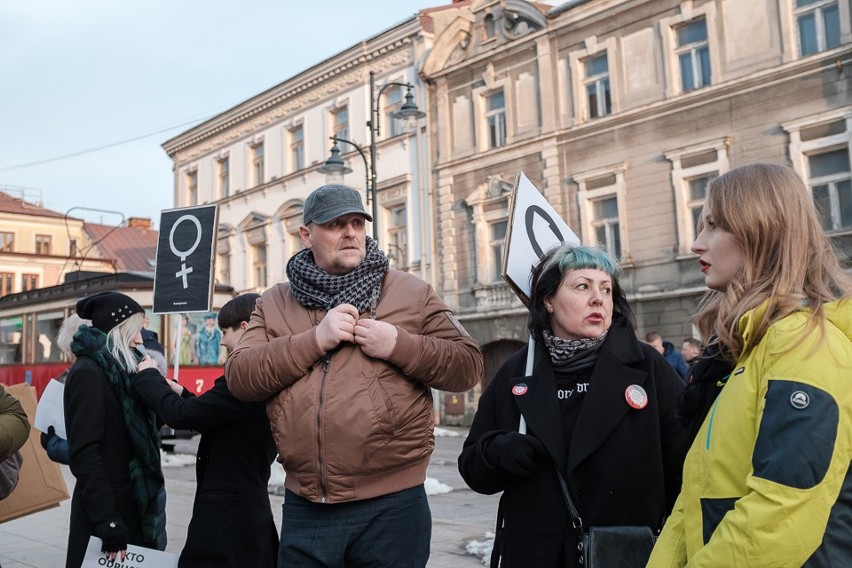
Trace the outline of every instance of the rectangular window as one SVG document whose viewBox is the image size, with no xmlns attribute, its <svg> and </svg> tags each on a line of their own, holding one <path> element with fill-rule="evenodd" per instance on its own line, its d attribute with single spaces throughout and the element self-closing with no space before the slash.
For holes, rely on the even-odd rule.
<svg viewBox="0 0 852 568">
<path fill-rule="evenodd" d="M 501 90 L 486 97 L 486 119 L 488 127 L 488 133 L 489 147 L 494 148 L 503 147 L 506 143 L 506 114 L 504 92 Z"/>
<path fill-rule="evenodd" d="M 404 204 L 390 208 L 390 221 L 388 230 L 389 238 L 388 252 L 395 268 L 402 269 L 406 268 L 407 242 L 407 225 L 406 208 Z"/>
<path fill-rule="evenodd" d="M 32 290 L 38 288 L 38 274 L 21 274 L 21 291 L 27 291 Z"/>
<path fill-rule="evenodd" d="M 264 143 L 260 143 L 252 147 L 252 162 L 253 182 L 255 186 L 261 185 L 264 181 Z"/>
<path fill-rule="evenodd" d="M 21 316 L 0 319 L 0 364 L 18 364 L 23 362 L 22 351 L 22 339 L 23 321 Z"/>
<path fill-rule="evenodd" d="M 712 173 L 693 179 L 686 180 L 688 187 L 688 197 L 687 206 L 690 212 L 690 217 L 692 221 L 692 227 L 694 231 L 700 220 L 706 195 L 707 186 L 710 180 L 717 175 L 717 171 Z"/>
<path fill-rule="evenodd" d="M 14 252 L 14 233 L 10 232 L 0 232 L 0 252 Z"/>
<path fill-rule="evenodd" d="M 305 165 L 304 131 L 302 126 L 294 129 L 290 133 L 290 139 L 291 159 L 292 171 L 298 171 L 304 169 Z"/>
<path fill-rule="evenodd" d="M 51 240 L 52 240 L 50 235 L 43 235 L 35 234 L 35 251 L 37 255 L 51 255 Z"/>
<path fill-rule="evenodd" d="M 219 192 L 220 198 L 227 198 L 230 194 L 230 169 L 229 158 L 224 158 L 218 161 Z"/>
<path fill-rule="evenodd" d="M 489 245 L 492 264 L 492 282 L 496 282 L 501 280 L 503 250 L 508 224 L 505 220 L 490 224 L 490 241 Z"/>
<path fill-rule="evenodd" d="M 806 156 L 809 173 L 809 183 L 812 189 L 814 202 L 821 218 L 823 227 L 826 231 L 831 231 L 852 228 L 852 173 L 850 173 L 850 161 L 848 148 L 844 148 Z"/>
<path fill-rule="evenodd" d="M 587 100 L 589 115 L 590 119 L 605 116 L 611 114 L 612 110 L 611 103 L 610 86 L 607 55 L 603 54 L 586 60 L 584 63 L 585 71 L 585 78 L 584 83 Z"/>
<path fill-rule="evenodd" d="M 14 273 L 8 273 L 4 272 L 0 274 L 0 296 L 4 296 L 13 292 L 14 280 Z"/>
<path fill-rule="evenodd" d="M 265 288 L 267 285 L 267 252 L 265 243 L 252 246 L 253 252 L 253 268 L 254 284 L 256 288 Z"/>
<path fill-rule="evenodd" d="M 222 284 L 229 285 L 231 276 L 230 261 L 230 255 L 226 253 L 218 255 L 218 263 L 219 283 Z"/>
<path fill-rule="evenodd" d="M 401 108 L 403 99 L 402 87 L 389 87 L 386 92 L 385 99 L 385 108 L 386 124 L 385 129 L 388 138 L 403 134 L 403 121 L 394 117 L 394 114 Z"/>
<path fill-rule="evenodd" d="M 62 353 L 54 342 L 64 318 L 63 311 L 37 314 L 36 321 L 37 329 L 36 362 L 58 362 L 62 360 Z"/>
<path fill-rule="evenodd" d="M 684 93 L 710 85 L 711 79 L 710 55 L 706 21 L 702 18 L 680 26 L 676 28 L 677 44 L 676 53 L 679 62 L 681 77 L 681 86 Z"/>
<path fill-rule="evenodd" d="M 594 232 L 596 243 L 605 247 L 609 253 L 619 259 L 621 255 L 620 229 L 618 211 L 618 203 L 616 195 L 593 201 L 592 206 L 593 213 L 592 226 Z"/>
<path fill-rule="evenodd" d="M 348 140 L 349 138 L 348 123 L 348 107 L 344 106 L 333 112 L 333 126 L 332 133 L 335 137 Z"/>
<path fill-rule="evenodd" d="M 795 0 L 795 14 L 798 30 L 800 55 L 806 56 L 839 46 L 841 42 L 840 19 L 837 0 Z"/>
<path fill-rule="evenodd" d="M 187 174 L 187 185 L 188 205 L 192 206 L 198 204 L 198 176 L 197 171 L 192 171 Z"/>
</svg>

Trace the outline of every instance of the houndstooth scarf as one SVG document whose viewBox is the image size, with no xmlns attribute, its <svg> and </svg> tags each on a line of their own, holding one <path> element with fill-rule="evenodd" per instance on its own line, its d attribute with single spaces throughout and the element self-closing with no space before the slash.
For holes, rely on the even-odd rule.
<svg viewBox="0 0 852 568">
<path fill-rule="evenodd" d="M 563 372 L 577 372 L 586 368 L 593 366 L 597 358 L 597 354 L 607 335 L 606 331 L 600 336 L 595 338 L 565 339 L 554 335 L 546 328 L 543 332 L 544 343 L 548 350 L 554 369 Z"/>
<path fill-rule="evenodd" d="M 332 275 L 316 265 L 313 253 L 310 249 L 305 249 L 294 255 L 287 264 L 286 270 L 293 295 L 298 302 L 306 308 L 328 310 L 345 303 L 352 304 L 361 312 L 367 311 L 371 306 L 373 299 L 378 303 L 382 280 L 389 266 L 389 261 L 372 238 L 366 237 L 366 258 L 352 271 L 343 275 Z"/>
</svg>

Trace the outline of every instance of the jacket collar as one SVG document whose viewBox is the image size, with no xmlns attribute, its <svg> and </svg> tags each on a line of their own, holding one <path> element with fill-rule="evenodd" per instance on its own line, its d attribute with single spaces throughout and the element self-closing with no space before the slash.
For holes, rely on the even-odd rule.
<svg viewBox="0 0 852 568">
<path fill-rule="evenodd" d="M 536 344 L 533 375 L 516 377 L 511 380 L 511 388 L 526 386 L 525 394 L 516 394 L 514 398 L 529 427 L 542 442 L 561 471 L 571 473 L 579 464 L 599 447 L 630 409 L 625 398 L 626 387 L 634 384 L 644 386 L 648 374 L 628 366 L 645 358 L 632 330 L 612 327 L 606 337 L 589 382 L 595 385 L 585 396 L 576 425 L 569 455 L 567 450 L 556 392 L 556 383 L 549 355 L 544 345 Z"/>
</svg>

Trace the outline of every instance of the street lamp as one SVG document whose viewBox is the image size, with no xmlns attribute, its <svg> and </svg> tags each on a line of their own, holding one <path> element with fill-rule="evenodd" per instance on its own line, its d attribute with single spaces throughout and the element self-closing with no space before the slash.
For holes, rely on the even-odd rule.
<svg viewBox="0 0 852 568">
<path fill-rule="evenodd" d="M 366 174 L 366 185 L 368 204 L 371 204 L 373 221 L 372 225 L 373 239 L 378 242 L 377 176 L 376 169 L 376 139 L 379 133 L 379 108 L 380 98 L 385 89 L 393 86 L 406 88 L 405 101 L 397 111 L 392 113 L 392 117 L 402 119 L 409 125 L 415 124 L 427 114 L 419 110 L 414 100 L 413 90 L 414 86 L 410 83 L 390 82 L 383 85 L 375 93 L 375 72 L 369 71 L 370 86 L 370 119 L 366 123 L 370 132 L 370 142 L 368 153 L 360 146 L 352 141 L 332 136 L 333 145 L 331 149 L 331 155 L 318 170 L 330 176 L 341 176 L 353 172 L 340 157 L 340 151 L 338 143 L 343 143 L 353 146 L 358 152 L 364 161 Z"/>
</svg>

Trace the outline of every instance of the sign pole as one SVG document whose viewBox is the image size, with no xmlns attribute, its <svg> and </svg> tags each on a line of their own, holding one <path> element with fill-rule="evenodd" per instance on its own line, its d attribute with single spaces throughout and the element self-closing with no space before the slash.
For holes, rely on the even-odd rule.
<svg viewBox="0 0 852 568">
<path fill-rule="evenodd" d="M 509 212 L 509 221 L 505 241 L 501 275 L 504 280 L 527 308 L 531 307 L 530 273 L 533 268 L 548 250 L 565 242 L 580 243 L 579 239 L 542 194 L 523 173 L 519 172 L 516 179 Z M 524 376 L 531 377 L 533 370 L 536 340 L 530 335 Z M 527 427 L 525 418 L 522 414 L 519 423 L 519 432 L 526 435 Z"/>
</svg>

